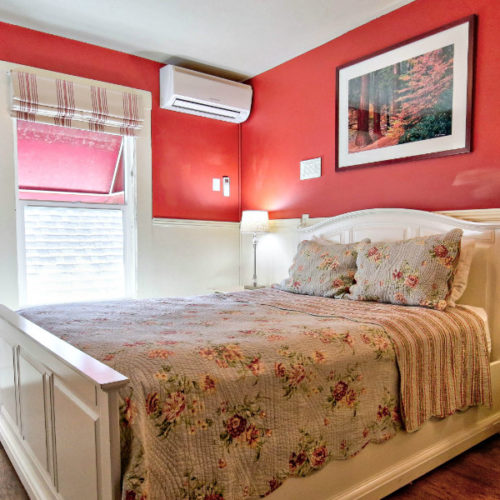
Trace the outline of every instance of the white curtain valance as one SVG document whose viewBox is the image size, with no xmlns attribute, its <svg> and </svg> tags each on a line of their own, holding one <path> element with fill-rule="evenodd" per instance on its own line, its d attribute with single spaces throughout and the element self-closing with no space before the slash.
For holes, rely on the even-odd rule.
<svg viewBox="0 0 500 500">
<path fill-rule="evenodd" d="M 144 120 L 141 96 L 133 93 L 118 91 L 92 85 L 84 85 L 61 79 L 55 79 L 44 77 L 31 73 L 12 70 L 11 75 L 11 116 L 20 119 L 88 130 L 126 135 L 135 135 L 143 126 Z"/>
</svg>

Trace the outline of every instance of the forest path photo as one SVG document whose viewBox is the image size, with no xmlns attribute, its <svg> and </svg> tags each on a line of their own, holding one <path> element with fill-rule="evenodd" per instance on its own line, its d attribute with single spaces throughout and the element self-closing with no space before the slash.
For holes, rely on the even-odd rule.
<svg viewBox="0 0 500 500">
<path fill-rule="evenodd" d="M 374 149 L 450 135 L 452 131 L 452 111 L 454 46 L 450 45 L 360 76 L 349 81 L 348 93 L 349 103 L 349 143 L 348 148 L 350 153 Z"/>
</svg>

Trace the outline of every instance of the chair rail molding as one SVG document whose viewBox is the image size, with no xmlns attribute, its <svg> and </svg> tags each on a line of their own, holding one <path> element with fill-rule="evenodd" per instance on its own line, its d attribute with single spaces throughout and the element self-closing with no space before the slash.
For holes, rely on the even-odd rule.
<svg viewBox="0 0 500 500">
<path fill-rule="evenodd" d="M 160 226 L 169 227 L 178 227 L 203 228 L 219 228 L 234 229 L 239 231 L 240 222 L 223 221 L 201 220 L 185 219 L 163 218 L 153 218 L 153 225 Z"/>
</svg>

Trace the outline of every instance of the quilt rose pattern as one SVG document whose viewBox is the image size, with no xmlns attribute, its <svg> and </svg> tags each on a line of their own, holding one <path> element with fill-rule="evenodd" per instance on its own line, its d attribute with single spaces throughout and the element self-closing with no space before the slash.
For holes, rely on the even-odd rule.
<svg viewBox="0 0 500 500">
<path fill-rule="evenodd" d="M 481 351 L 481 327 L 472 313 L 463 311 L 442 327 L 429 322 L 428 330 L 443 336 L 443 329 L 450 328 L 456 337 L 470 335 L 466 325 L 476 326 L 479 346 L 471 355 L 479 374 L 474 375 L 471 387 L 453 375 L 458 390 L 452 405 L 428 409 L 424 395 L 439 399 L 436 388 L 415 387 L 415 369 L 406 366 L 414 352 L 412 343 L 401 339 L 408 326 L 400 326 L 394 312 L 411 308 L 302 296 L 270 289 L 181 299 L 163 299 L 46 306 L 21 311 L 22 315 L 130 378 L 130 384 L 121 391 L 121 419 L 123 499 L 188 499 L 219 500 L 263 497 L 278 488 L 288 476 L 307 476 L 333 459 L 342 459 L 356 454 L 369 443 L 390 439 L 404 423 L 412 431 L 433 414 L 448 413 L 471 404 L 489 403 L 489 387 Z M 414 307 L 429 317 L 448 314 Z M 396 354 L 401 372 L 401 393 Z M 402 350 L 405 344 L 410 345 L 408 353 Z M 412 320 L 403 315 L 403 324 Z M 463 391 L 474 395 L 461 397 Z M 456 335 L 461 328 L 465 335 Z"/>
</svg>

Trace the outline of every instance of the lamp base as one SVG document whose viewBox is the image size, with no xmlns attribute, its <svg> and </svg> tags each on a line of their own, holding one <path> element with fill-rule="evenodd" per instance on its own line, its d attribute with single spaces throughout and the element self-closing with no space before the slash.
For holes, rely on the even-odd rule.
<svg viewBox="0 0 500 500">
<path fill-rule="evenodd" d="M 244 289 L 248 290 L 261 289 L 266 287 L 263 285 L 255 285 L 257 286 L 251 285 L 246 285 L 245 284 Z"/>
</svg>

